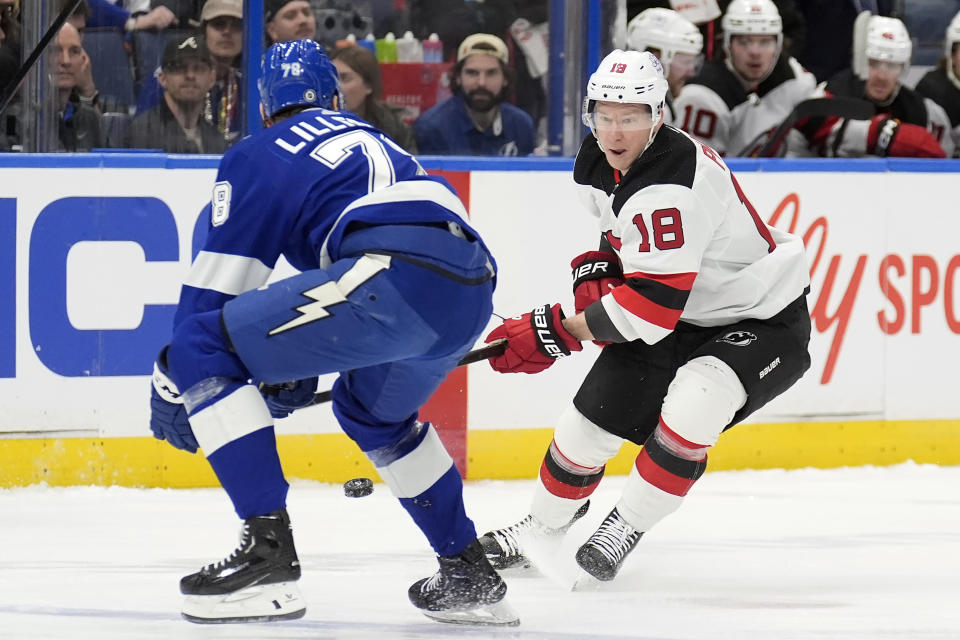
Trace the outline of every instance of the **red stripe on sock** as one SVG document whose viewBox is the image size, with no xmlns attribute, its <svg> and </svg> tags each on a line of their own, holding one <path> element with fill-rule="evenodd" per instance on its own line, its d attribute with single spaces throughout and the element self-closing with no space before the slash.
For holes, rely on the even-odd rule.
<svg viewBox="0 0 960 640">
<path fill-rule="evenodd" d="M 652 485 L 668 493 L 678 496 L 685 496 L 696 481 L 678 476 L 657 465 L 647 454 L 646 449 L 642 449 L 635 462 L 636 469 L 641 477 Z"/>
<path fill-rule="evenodd" d="M 545 462 L 541 464 L 540 473 L 540 479 L 547 491 L 553 495 L 563 498 L 570 499 L 578 499 L 590 496 L 599 484 L 599 478 L 594 482 L 584 487 L 574 486 L 570 485 L 559 480 L 552 475 Z"/>
</svg>

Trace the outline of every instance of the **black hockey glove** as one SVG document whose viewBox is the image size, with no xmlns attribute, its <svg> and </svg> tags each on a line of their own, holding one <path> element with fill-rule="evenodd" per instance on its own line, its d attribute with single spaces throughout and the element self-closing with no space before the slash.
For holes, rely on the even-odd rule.
<svg viewBox="0 0 960 640">
<path fill-rule="evenodd" d="M 198 444 L 189 423 L 186 410 L 176 384 L 169 378 L 167 363 L 167 345 L 160 352 L 154 367 L 151 390 L 151 412 L 150 427 L 155 438 L 168 441 L 174 447 L 194 453 L 199 449 Z"/>
<path fill-rule="evenodd" d="M 309 406 L 313 403 L 314 396 L 316 392 L 318 381 L 317 376 L 292 382 L 277 384 L 261 384 L 259 388 L 272 417 L 277 419 L 287 417 L 296 410 Z"/>
</svg>

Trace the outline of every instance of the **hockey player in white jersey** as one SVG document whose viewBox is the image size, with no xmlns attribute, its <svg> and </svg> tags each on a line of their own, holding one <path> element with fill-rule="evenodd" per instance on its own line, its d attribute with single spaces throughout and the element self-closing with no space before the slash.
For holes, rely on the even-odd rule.
<svg viewBox="0 0 960 640">
<path fill-rule="evenodd" d="M 878 156 L 943 158 L 952 154 L 953 150 L 949 119 L 941 106 L 902 84 L 901 80 L 911 61 L 912 42 L 904 23 L 896 18 L 869 15 L 865 11 L 857 20 L 854 37 L 854 51 L 852 68 L 840 72 L 826 84 L 825 95 L 850 97 L 864 99 L 872 105 L 876 115 L 867 120 L 849 120 L 837 117 L 815 118 L 796 126 L 808 138 L 810 150 L 816 155 L 828 157 L 849 157 Z"/>
<path fill-rule="evenodd" d="M 593 535 L 576 551 L 576 562 L 598 580 L 612 580 L 643 534 L 673 511 L 705 470 L 708 450 L 725 431 L 795 384 L 809 366 L 808 270 L 800 238 L 764 224 L 729 168 L 714 150 L 663 122 L 663 103 L 667 89 L 660 64 L 651 53 L 617 50 L 606 57 L 589 81 L 582 119 L 591 128 L 575 161 L 574 177 L 587 209 L 597 220 L 601 234 L 599 250 L 585 252 L 572 261 L 576 315 L 565 317 L 560 304 L 545 305 L 500 325 L 486 339 L 509 338 L 507 353 L 490 361 L 496 371 L 538 373 L 591 339 L 606 344 L 567 410 L 561 415 L 542 464 L 529 515 L 516 524 L 486 533 L 480 540 L 494 566 L 507 567 L 528 562 L 523 550 L 525 535 L 558 535 L 586 511 L 588 500 L 602 478 L 606 464 L 626 440 L 643 445 L 620 498 Z"/>
<path fill-rule="evenodd" d="M 960 11 L 953 18 L 946 29 L 944 44 L 944 56 L 935 68 L 926 73 L 916 86 L 916 92 L 925 98 L 932 100 L 943 109 L 949 120 L 949 135 L 953 150 L 953 157 L 960 155 Z M 946 149 L 946 140 L 941 137 L 942 145 Z"/>
<path fill-rule="evenodd" d="M 698 28 L 691 22 L 673 10 L 654 6 L 641 12 L 628 23 L 627 45 L 630 49 L 638 51 L 649 51 L 657 56 L 663 66 L 669 89 L 666 95 L 664 109 L 664 123 L 676 125 L 672 102 L 679 94 L 687 80 L 697 75 L 703 63 L 703 38 Z"/>
<path fill-rule="evenodd" d="M 674 103 L 675 121 L 679 127 L 725 156 L 752 156 L 763 146 L 768 137 L 799 103 L 811 97 L 817 86 L 816 79 L 793 58 L 783 52 L 782 18 L 772 0 L 733 0 L 722 17 L 724 60 L 711 60 L 704 64 L 702 72 L 686 84 Z"/>
</svg>

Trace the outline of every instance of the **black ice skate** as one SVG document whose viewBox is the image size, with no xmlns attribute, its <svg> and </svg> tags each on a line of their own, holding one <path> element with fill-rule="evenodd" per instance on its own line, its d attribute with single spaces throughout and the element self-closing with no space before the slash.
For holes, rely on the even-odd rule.
<svg viewBox="0 0 960 640">
<path fill-rule="evenodd" d="M 577 550 L 576 559 L 579 566 L 594 578 L 603 581 L 610 581 L 616 576 L 628 554 L 632 551 L 643 534 L 632 527 L 623 520 L 615 507 L 591 537 Z"/>
<path fill-rule="evenodd" d="M 464 624 L 517 626 L 520 618 L 505 600 L 507 585 L 488 562 L 478 541 L 474 540 L 457 556 L 438 556 L 440 570 L 431 577 L 419 580 L 408 589 L 410 601 L 428 617 L 443 622 Z"/>
<path fill-rule="evenodd" d="M 527 533 L 547 537 L 554 537 L 562 535 L 578 520 L 587 512 L 590 503 L 588 499 L 575 513 L 567 524 L 558 528 L 548 528 L 531 514 L 513 525 L 486 533 L 478 539 L 491 565 L 496 569 L 521 568 L 527 568 L 531 566 L 530 560 L 524 555 L 521 544 L 521 537 Z"/>
<path fill-rule="evenodd" d="M 294 545 L 290 521 L 285 508 L 263 516 L 248 518 L 242 527 L 239 547 L 226 558 L 181 579 L 181 592 L 186 596 L 182 611 L 183 617 L 192 622 L 203 623 L 259 622 L 299 618 L 305 614 L 305 604 L 296 583 L 301 575 L 300 565 Z"/>
</svg>

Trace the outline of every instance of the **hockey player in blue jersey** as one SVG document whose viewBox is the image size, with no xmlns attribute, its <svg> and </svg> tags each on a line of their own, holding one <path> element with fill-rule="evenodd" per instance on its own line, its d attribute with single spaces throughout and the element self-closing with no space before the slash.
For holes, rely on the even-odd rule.
<svg viewBox="0 0 960 640">
<path fill-rule="evenodd" d="M 445 180 L 428 176 L 414 158 L 369 124 L 342 113 L 336 71 L 321 47 L 309 39 L 275 44 L 265 54 L 259 92 L 266 129 L 238 143 L 222 158 L 209 211 L 209 235 L 183 286 L 170 344 L 160 353 L 153 378 L 151 427 L 155 436 L 189 452 L 201 447 L 243 522 L 240 547 L 223 560 L 181 579 L 185 618 L 194 622 L 243 622 L 298 618 L 306 611 L 297 583 L 301 573 L 285 503 L 288 488 L 277 453 L 273 420 L 311 403 L 319 375 L 340 372 L 333 389 L 332 408 L 342 428 L 362 449 L 437 552 L 440 567 L 435 576 L 415 582 L 408 591 L 411 602 L 428 616 L 443 621 L 489 624 L 518 624 L 518 618 L 505 601 L 506 585 L 487 561 L 463 504 L 461 477 L 431 424 L 418 421 L 418 409 L 474 343 L 491 315 L 496 265 L 478 234 L 465 222 L 465 209 Z M 281 254 L 302 273 L 262 288 Z M 274 391 L 262 396 L 258 382 Z"/>
</svg>

